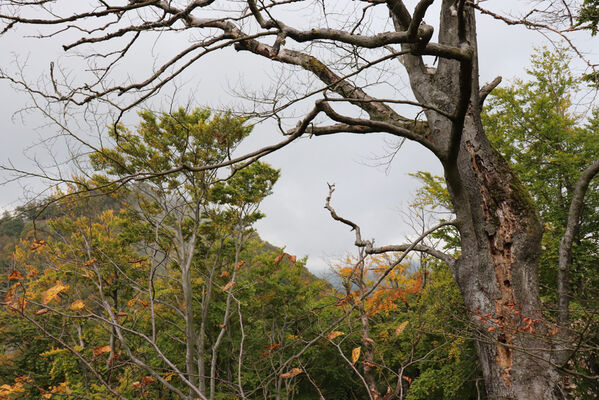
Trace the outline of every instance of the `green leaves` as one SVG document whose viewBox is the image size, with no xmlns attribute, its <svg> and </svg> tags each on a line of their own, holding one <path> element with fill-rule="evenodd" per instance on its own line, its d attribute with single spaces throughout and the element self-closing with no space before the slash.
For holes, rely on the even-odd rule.
<svg viewBox="0 0 599 400">
<path fill-rule="evenodd" d="M 593 36 L 597 34 L 599 22 L 599 0 L 584 0 L 579 12 L 578 20 L 578 24 L 583 26 L 590 31 Z"/>
</svg>

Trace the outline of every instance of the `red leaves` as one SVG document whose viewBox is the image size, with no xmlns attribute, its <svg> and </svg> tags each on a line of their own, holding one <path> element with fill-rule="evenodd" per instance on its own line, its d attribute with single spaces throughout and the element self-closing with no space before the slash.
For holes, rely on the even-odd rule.
<svg viewBox="0 0 599 400">
<path fill-rule="evenodd" d="M 268 356 L 270 354 L 281 345 L 280 341 L 279 343 L 275 343 L 270 345 L 264 345 L 265 349 L 265 351 L 259 355 L 262 357 Z"/>
<path fill-rule="evenodd" d="M 515 303 L 509 303 L 498 311 L 498 315 L 491 313 L 481 314 L 479 308 L 473 313 L 479 316 L 473 319 L 487 324 L 486 332 L 493 332 L 497 330 L 504 331 L 508 333 L 515 334 L 518 332 L 522 332 L 532 334 L 536 333 L 539 325 L 546 325 L 545 321 L 540 318 L 535 319 L 535 318 L 524 316 L 521 311 L 517 309 Z M 545 335 L 550 337 L 550 332 Z"/>
<path fill-rule="evenodd" d="M 149 376 L 145 376 L 141 378 L 143 384 L 145 385 L 149 385 L 157 381 L 156 380 L 154 377 Z"/>
</svg>

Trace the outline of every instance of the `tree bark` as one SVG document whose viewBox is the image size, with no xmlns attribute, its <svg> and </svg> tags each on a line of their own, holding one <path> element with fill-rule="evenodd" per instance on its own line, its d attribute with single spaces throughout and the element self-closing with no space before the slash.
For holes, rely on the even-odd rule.
<svg viewBox="0 0 599 400">
<path fill-rule="evenodd" d="M 446 172 L 448 185 L 457 216 L 462 245 L 462 253 L 452 271 L 462 293 L 465 304 L 478 333 L 477 348 L 489 398 L 514 399 L 559 399 L 559 373 L 551 363 L 553 354 L 552 345 L 545 335 L 549 330 L 541 312 L 538 291 L 537 270 L 542 233 L 542 227 L 532 200 L 505 162 L 490 146 L 479 123 L 471 116 L 466 122 L 462 137 L 460 154 L 455 167 L 450 167 Z"/>
</svg>

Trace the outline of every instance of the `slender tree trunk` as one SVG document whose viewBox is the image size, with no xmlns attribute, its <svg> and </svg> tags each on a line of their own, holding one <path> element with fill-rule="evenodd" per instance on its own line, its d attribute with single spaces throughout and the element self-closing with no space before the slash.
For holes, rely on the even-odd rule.
<svg viewBox="0 0 599 400">
<path fill-rule="evenodd" d="M 369 330 L 369 318 L 362 304 L 359 307 L 360 317 L 362 328 L 362 347 L 364 350 L 364 360 L 367 362 L 363 364 L 364 379 L 367 383 L 369 392 L 374 399 L 380 398 L 380 394 L 378 391 L 376 379 L 374 375 L 375 371 L 370 365 L 374 364 L 374 347 L 370 341 Z"/>
<path fill-rule="evenodd" d="M 186 354 L 186 366 L 187 378 L 192 386 L 197 387 L 198 378 L 198 374 L 196 370 L 196 364 L 194 360 L 196 338 L 196 334 L 194 326 L 193 309 L 193 290 L 191 280 L 191 270 L 190 265 L 182 267 L 182 288 L 184 301 L 185 317 Z M 193 399 L 193 392 L 190 388 L 189 398 Z"/>
<path fill-rule="evenodd" d="M 210 400 L 214 400 L 216 393 L 216 371 L 218 355 L 218 350 L 223 339 L 227 329 L 231 329 L 228 326 L 231 313 L 231 304 L 233 287 L 228 289 L 225 305 L 225 311 L 219 333 L 212 347 L 212 355 L 210 371 Z M 243 233 L 241 230 L 235 237 L 235 248 L 234 265 L 237 266 L 239 262 L 239 258 L 242 244 Z M 237 268 L 235 267 L 231 276 L 231 282 L 235 282 L 237 274 Z"/>
</svg>

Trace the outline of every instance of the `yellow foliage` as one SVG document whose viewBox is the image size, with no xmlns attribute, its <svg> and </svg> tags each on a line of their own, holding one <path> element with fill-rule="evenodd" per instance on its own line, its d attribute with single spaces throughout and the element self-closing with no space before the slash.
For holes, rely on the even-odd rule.
<svg viewBox="0 0 599 400">
<path fill-rule="evenodd" d="M 60 281 L 56 281 L 56 284 L 52 287 L 44 292 L 42 296 L 42 304 L 46 305 L 51 301 L 58 297 L 59 293 L 67 291 L 69 289 L 69 285 L 65 285 Z"/>
<path fill-rule="evenodd" d="M 75 311 L 79 311 L 85 308 L 86 307 L 84 302 L 83 301 L 79 299 L 80 300 L 77 300 L 70 305 L 69 309 Z"/>
<path fill-rule="evenodd" d="M 67 350 L 63 348 L 54 348 L 52 345 L 51 350 L 44 352 L 40 353 L 39 355 L 43 357 L 47 357 L 55 355 L 62 353 L 65 353 Z"/>
<path fill-rule="evenodd" d="M 352 350 L 352 364 L 355 364 L 358 360 L 360 356 L 361 352 L 361 347 L 357 347 Z"/>
<path fill-rule="evenodd" d="M 48 399 L 52 398 L 54 394 L 64 394 L 68 395 L 71 394 L 71 390 L 68 388 L 68 384 L 67 382 L 63 382 L 59 384 L 50 388 L 48 392 L 43 394 L 41 398 Z"/>
<path fill-rule="evenodd" d="M 23 383 L 29 380 L 29 376 L 23 376 L 15 378 L 15 384 L 11 385 L 7 384 L 0 385 L 0 400 L 8 400 L 13 398 L 12 394 L 19 393 L 24 393 L 25 391 L 24 386 L 23 388 Z"/>
<path fill-rule="evenodd" d="M 298 368 L 292 368 L 291 370 L 287 372 L 280 375 L 281 378 L 286 379 L 292 378 L 302 373 L 303 371 L 302 369 Z"/>
</svg>

